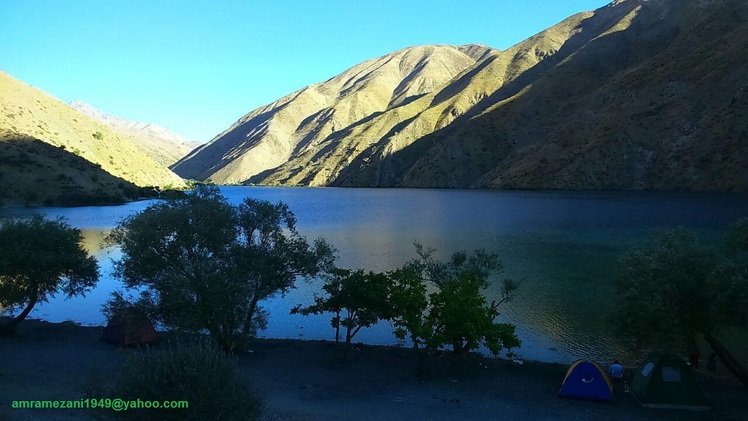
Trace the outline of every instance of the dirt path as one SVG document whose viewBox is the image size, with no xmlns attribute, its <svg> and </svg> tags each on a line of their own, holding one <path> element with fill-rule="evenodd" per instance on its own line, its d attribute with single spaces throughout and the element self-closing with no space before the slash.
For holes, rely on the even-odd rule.
<svg viewBox="0 0 748 421">
<path fill-rule="evenodd" d="M 490 359 L 472 355 L 466 358 L 454 358 L 448 355 L 427 360 L 427 376 L 420 379 L 414 375 L 416 363 L 411 349 L 356 345 L 345 364 L 336 363 L 333 343 L 289 340 L 257 340 L 251 354 L 239 356 L 237 360 L 242 376 L 250 381 L 266 397 L 266 420 L 493 420 L 502 419 L 523 420 L 565 419 L 584 420 L 616 419 L 691 420 L 740 420 L 748 413 L 748 391 L 730 379 L 702 379 L 708 396 L 714 404 L 714 410 L 707 412 L 671 411 L 640 408 L 629 394 L 619 393 L 613 404 L 561 399 L 555 397 L 567 367 L 561 365 L 529 362 L 520 365 L 510 361 Z M 16 337 L 0 338 L 0 420 L 47 420 L 106 419 L 105 415 L 79 410 L 13 410 L 11 400 L 62 399 L 79 399 L 85 395 L 89 383 L 99 387 L 113 385 L 117 368 L 126 355 L 137 350 L 121 349 L 98 341 L 102 328 L 29 321 L 22 324 Z"/>
</svg>

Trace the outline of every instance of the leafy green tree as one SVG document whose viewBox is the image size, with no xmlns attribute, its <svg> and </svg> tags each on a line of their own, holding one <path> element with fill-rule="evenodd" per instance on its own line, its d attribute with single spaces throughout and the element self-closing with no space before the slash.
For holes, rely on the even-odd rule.
<svg viewBox="0 0 748 421">
<path fill-rule="evenodd" d="M 420 272 L 408 265 L 389 274 L 393 283 L 391 290 L 391 300 L 393 315 L 392 320 L 394 327 L 394 335 L 401 340 L 409 339 L 417 356 L 417 374 L 422 375 L 426 355 L 435 350 L 433 338 L 434 334 L 434 326 L 429 316 L 429 301 L 426 284 L 423 280 Z"/>
<path fill-rule="evenodd" d="M 499 306 L 511 299 L 519 284 L 507 278 L 502 284 L 501 297 L 489 304 L 482 292 L 489 286 L 488 277 L 501 271 L 501 265 L 497 255 L 479 251 L 469 256 L 464 252 L 455 252 L 447 262 L 439 262 L 433 259 L 434 249 L 425 249 L 417 243 L 416 248 L 419 258 L 390 274 L 393 284 L 391 288 L 392 318 L 396 336 L 401 339 L 410 338 L 418 355 L 420 374 L 425 355 L 447 345 L 451 346 L 454 354 L 460 355 L 484 345 L 496 356 L 505 348 L 509 349 L 521 346 L 515 332 L 515 327 L 507 323 L 499 323 L 495 321 L 499 314 Z M 436 290 L 429 294 L 426 289 L 429 283 Z"/>
<path fill-rule="evenodd" d="M 215 186 L 198 185 L 193 192 L 180 199 L 153 204 L 144 211 L 126 219 L 115 228 L 108 239 L 121 247 L 123 255 L 116 265 L 116 273 L 129 289 L 145 287 L 136 304 L 165 325 L 187 332 L 207 331 L 228 352 L 255 333 L 257 329 L 265 326 L 258 303 L 276 293 L 283 293 L 292 287 L 297 275 L 310 276 L 323 269 L 334 260 L 333 249 L 321 238 L 312 247 L 296 230 L 293 215 L 283 203 L 273 204 L 248 198 L 238 206 L 231 206 Z M 120 294 L 115 300 L 119 306 L 125 305 Z"/>
<path fill-rule="evenodd" d="M 353 271 L 344 269 L 334 269 L 322 287 L 327 296 L 315 295 L 315 303 L 304 308 L 299 305 L 290 310 L 292 314 L 301 314 L 305 315 L 329 312 L 334 314 L 330 322 L 335 331 L 335 344 L 339 343 L 341 326 L 345 329 L 345 342 L 346 346 L 343 360 L 347 357 L 353 337 L 363 328 L 367 328 L 381 320 L 390 318 L 391 306 L 389 302 L 389 291 L 391 282 L 386 274 L 370 272 L 366 273 L 362 270 Z"/>
<path fill-rule="evenodd" d="M 489 287 L 488 277 L 501 273 L 503 267 L 497 254 L 477 249 L 472 256 L 463 251 L 454 252 L 447 262 L 434 261 L 434 249 L 425 249 L 419 244 L 414 244 L 419 258 L 409 263 L 410 267 L 420 274 L 423 280 L 432 284 L 438 288 L 437 292 L 430 295 L 430 310 L 429 317 L 435 329 L 432 341 L 436 341 L 436 345 L 451 344 L 454 353 L 459 354 L 475 349 L 482 343 L 497 355 L 503 347 L 511 348 L 519 345 L 519 341 L 514 334 L 514 326 L 499 324 L 488 329 L 498 315 L 498 307 L 511 299 L 519 284 L 507 278 L 502 281 L 501 296 L 489 304 L 481 292 Z M 504 337 L 498 337 L 491 333 L 497 329 L 508 334 Z M 491 320 L 488 325 L 484 320 Z"/>
<path fill-rule="evenodd" d="M 477 348 L 481 344 L 495 355 L 499 354 L 502 349 L 518 347 L 521 343 L 515 334 L 515 326 L 508 323 L 498 323 L 494 320 L 499 316 L 498 303 L 488 304 L 481 291 L 489 286 L 487 280 L 472 272 L 461 272 L 454 281 L 449 282 L 430 296 L 431 309 L 428 318 L 434 328 L 431 340 L 434 345 L 451 344 L 454 354 L 461 354 Z"/>
<path fill-rule="evenodd" d="M 324 239 L 316 239 L 311 248 L 305 238 L 300 235 L 295 227 L 296 219 L 285 203 L 270 204 L 270 202 L 247 198 L 237 207 L 237 227 L 240 234 L 232 248 L 232 257 L 235 264 L 235 274 L 248 287 L 249 297 L 249 305 L 243 325 L 243 333 L 248 334 L 253 332 L 257 326 L 263 326 L 263 321 L 255 320 L 259 302 L 278 293 L 285 293 L 293 286 L 297 276 L 311 276 L 329 271 L 333 268 L 335 251 Z"/>
<path fill-rule="evenodd" d="M 479 278 L 486 279 L 493 274 L 499 274 L 503 268 L 497 253 L 488 253 L 483 250 L 476 250 L 474 254 L 469 256 L 464 250 L 453 253 L 448 261 L 443 262 L 434 260 L 433 254 L 437 251 L 432 248 L 425 249 L 420 243 L 414 243 L 419 258 L 410 262 L 406 265 L 421 273 L 423 280 L 441 288 L 453 281 L 462 273 L 471 273 Z M 506 280 L 504 284 L 507 288 L 511 287 L 512 291 L 518 286 L 510 280 Z"/>
<path fill-rule="evenodd" d="M 74 296 L 83 295 L 97 284 L 99 275 L 97 262 L 81 245 L 83 238 L 80 230 L 70 226 L 62 219 L 48 220 L 39 215 L 26 219 L 13 219 L 0 222 L 0 309 L 10 315 L 18 309 L 24 309 L 17 315 L 0 324 L 0 335 L 14 333 L 18 324 L 25 319 L 38 302 L 45 302 L 57 293 L 62 292 L 69 298 Z"/>
<path fill-rule="evenodd" d="M 703 337 L 726 367 L 744 384 L 748 387 L 748 373 L 718 338 L 724 329 L 732 327 L 745 327 L 748 317 L 748 267 L 743 260 L 737 257 L 722 256 L 700 244 L 693 234 L 682 228 L 659 231 L 645 246 L 628 251 L 620 258 L 616 278 L 618 294 L 618 305 L 615 321 L 618 332 L 631 341 L 633 348 L 652 347 L 668 347 L 676 349 L 684 349 Z M 732 227 L 727 239 L 740 239 L 742 226 L 740 222 Z"/>
</svg>

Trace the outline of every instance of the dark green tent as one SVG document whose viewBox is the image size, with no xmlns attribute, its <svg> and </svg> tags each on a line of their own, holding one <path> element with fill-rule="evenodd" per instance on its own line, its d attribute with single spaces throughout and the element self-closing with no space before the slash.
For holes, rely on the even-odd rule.
<svg viewBox="0 0 748 421">
<path fill-rule="evenodd" d="M 667 353 L 654 353 L 640 366 L 634 374 L 632 381 L 631 390 L 634 396 L 641 405 L 645 407 L 699 410 L 709 410 L 710 406 L 698 381 L 692 370 L 685 361 L 676 355 Z"/>
</svg>

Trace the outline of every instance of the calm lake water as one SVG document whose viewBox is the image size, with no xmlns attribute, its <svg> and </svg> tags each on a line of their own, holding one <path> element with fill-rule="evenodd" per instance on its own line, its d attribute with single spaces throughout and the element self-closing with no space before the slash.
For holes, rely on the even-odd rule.
<svg viewBox="0 0 748 421">
<path fill-rule="evenodd" d="M 397 268 L 416 256 L 413 241 L 438 249 L 438 256 L 445 258 L 454 251 L 482 249 L 499 253 L 504 265 L 503 275 L 523 281 L 514 301 L 504 306 L 501 319 L 515 324 L 523 344 L 515 353 L 522 358 L 553 362 L 569 362 L 579 358 L 590 358 L 606 362 L 623 355 L 622 347 L 610 333 L 609 318 L 616 298 L 612 283 L 617 258 L 624 250 L 643 241 L 654 228 L 680 226 L 691 228 L 706 242 L 716 243 L 730 223 L 739 217 L 748 217 L 748 196 L 741 194 L 648 193 L 631 192 L 508 192 L 460 190 L 225 187 L 221 190 L 233 204 L 247 197 L 286 202 L 297 217 L 299 231 L 310 239 L 322 236 L 339 249 L 338 266 L 378 271 Z M 66 208 L 2 209 L 0 216 L 40 213 L 53 217 L 62 216 L 84 232 L 86 246 L 99 260 L 103 274 L 98 287 L 84 298 L 65 299 L 60 296 L 36 307 L 30 316 L 51 321 L 71 320 L 88 325 L 106 324 L 100 309 L 112 291 L 122 287 L 111 275 L 112 260 L 119 257 L 118 250 L 99 246 L 103 236 L 125 216 L 144 210 L 150 202 L 146 201 L 117 206 Z M 335 339 L 328 316 L 308 317 L 288 314 L 291 307 L 300 303 L 308 304 L 321 284 L 299 282 L 296 289 L 284 297 L 275 297 L 262 304 L 270 315 L 268 326 L 261 336 L 276 338 Z M 354 340 L 378 344 L 398 344 L 387 322 L 362 331 Z M 491 288 L 486 294 L 498 294 L 498 288 Z"/>
</svg>

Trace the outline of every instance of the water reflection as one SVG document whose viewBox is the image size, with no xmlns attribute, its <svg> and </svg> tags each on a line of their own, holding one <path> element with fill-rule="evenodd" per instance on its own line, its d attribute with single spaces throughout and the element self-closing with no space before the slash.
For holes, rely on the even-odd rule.
<svg viewBox="0 0 748 421">
<path fill-rule="evenodd" d="M 310 239 L 321 236 L 339 249 L 339 266 L 379 271 L 393 270 L 416 257 L 413 241 L 438 249 L 437 258 L 446 258 L 453 251 L 483 249 L 499 253 L 504 264 L 504 275 L 523 281 L 515 300 L 502 308 L 502 319 L 516 324 L 523 346 L 517 353 L 522 357 L 549 361 L 567 362 L 581 357 L 605 360 L 621 356 L 621 346 L 610 333 L 609 319 L 615 296 L 612 283 L 617 258 L 623 250 L 645 238 L 653 227 L 682 225 L 694 229 L 706 241 L 716 241 L 729 223 L 738 218 L 748 216 L 748 198 L 742 195 L 635 193 L 514 192 L 420 190 L 277 188 L 224 187 L 222 191 L 232 203 L 238 203 L 246 197 L 286 202 L 297 217 L 299 231 Z M 121 219 L 145 208 L 151 202 L 139 202 L 120 206 L 71 208 L 9 209 L 0 210 L 0 216 L 40 212 L 52 217 L 62 216 L 84 231 L 84 245 L 100 262 L 102 275 L 99 286 L 85 298 L 67 300 L 57 297 L 38 307 L 31 315 L 54 321 L 73 320 L 87 324 L 105 323 L 99 308 L 120 285 L 112 276 L 112 260 L 119 256 L 118 250 L 100 247 L 102 239 Z M 262 335 L 269 337 L 317 339 L 334 339 L 328 315 L 306 317 L 287 314 L 295 304 L 310 304 L 314 293 L 320 290 L 320 281 L 296 283 L 298 287 L 284 297 L 276 296 L 262 304 L 270 313 L 268 328 Z M 358 341 L 382 344 L 396 344 L 388 322 L 359 332 Z M 499 294 L 500 282 L 497 278 L 487 294 Z"/>
</svg>

